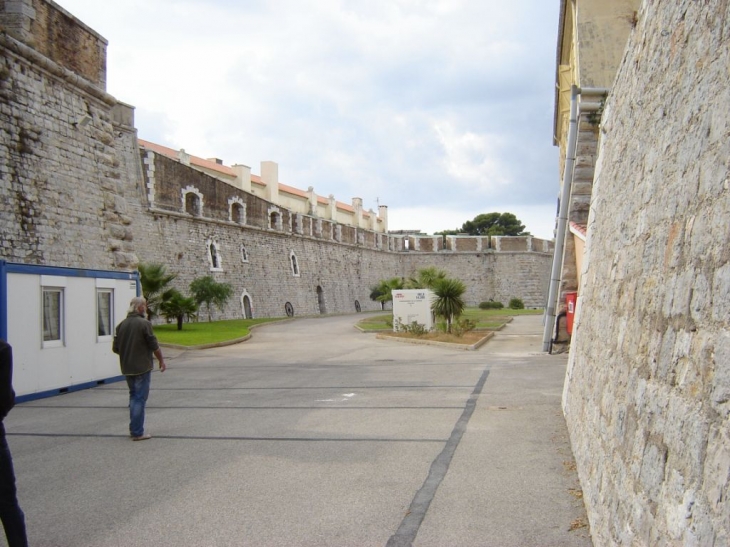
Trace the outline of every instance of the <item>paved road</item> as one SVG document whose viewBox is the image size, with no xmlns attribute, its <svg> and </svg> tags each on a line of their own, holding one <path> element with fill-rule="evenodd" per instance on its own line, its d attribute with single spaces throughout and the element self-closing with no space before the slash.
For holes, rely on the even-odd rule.
<svg viewBox="0 0 730 547">
<path fill-rule="evenodd" d="M 26 512 L 31 545 L 36 547 L 401 546 L 590 547 L 587 529 L 568 530 L 586 516 L 575 494 L 577 483 L 560 404 L 566 357 L 540 354 L 541 317 L 518 318 L 480 350 L 472 352 L 378 340 L 353 328 L 358 315 L 295 320 L 261 328 L 244 344 L 202 351 L 167 350 L 169 371 L 153 376 L 147 423 L 154 439 L 137 444 L 127 438 L 127 385 L 120 383 L 19 405 L 5 421 L 17 471 L 20 501 Z"/>
</svg>

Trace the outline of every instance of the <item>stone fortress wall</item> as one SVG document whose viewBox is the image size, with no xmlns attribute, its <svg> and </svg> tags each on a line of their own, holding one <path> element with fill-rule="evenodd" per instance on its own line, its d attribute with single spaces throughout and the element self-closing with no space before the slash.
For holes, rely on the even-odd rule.
<svg viewBox="0 0 730 547">
<path fill-rule="evenodd" d="M 220 281 L 231 283 L 237 296 L 225 312 L 225 317 L 239 317 L 244 313 L 243 296 L 248 295 L 256 316 L 282 316 L 286 302 L 292 305 L 295 315 L 379 309 L 380 304 L 369 299 L 370 288 L 384 278 L 413 276 L 418 269 L 435 266 L 464 281 L 468 288 L 465 299 L 471 306 L 492 298 L 507 303 L 514 295 L 522 298 L 529 307 L 543 306 L 552 243 L 530 237 L 460 237 L 463 246 L 475 250 L 457 252 L 442 249 L 432 252 L 405 250 L 419 248 L 419 240 L 442 240 L 431 236 L 409 236 L 409 246 L 405 244 L 403 236 L 379 233 L 290 211 L 262 198 L 231 186 L 165 156 L 141 150 L 143 185 L 147 199 L 139 200 L 132 224 L 137 245 L 140 261 L 161 262 L 180 277 L 174 283 L 184 292 L 194 278 L 209 274 Z M 497 251 L 504 243 L 505 251 Z"/>
<path fill-rule="evenodd" d="M 222 181 L 181 162 L 138 146 L 133 109 L 106 93 L 106 40 L 51 0 L 6 0 L 0 10 L 0 175 L 0 226 L 3 232 L 1 259 L 11 262 L 103 270 L 134 270 L 140 262 L 162 262 L 178 277 L 174 284 L 186 293 L 191 280 L 206 274 L 233 285 L 235 297 L 217 318 L 243 317 L 246 297 L 255 317 L 282 316 L 287 302 L 297 315 L 380 309 L 369 297 L 370 288 L 383 278 L 412 276 L 419 267 L 436 266 L 468 283 L 467 301 L 472 304 L 491 299 L 504 301 L 520 296 L 528 307 L 544 306 L 553 244 L 532 238 L 460 238 L 457 248 L 434 244 L 434 236 L 413 237 L 411 250 L 423 243 L 424 251 L 407 250 L 404 237 L 295 211 Z"/>
<path fill-rule="evenodd" d="M 664 2 L 644 0 L 603 116 L 580 296 L 566 382 L 564 407 L 595 545 L 730 545 L 730 182 L 730 79 L 730 9 L 726 0 Z"/>
<path fill-rule="evenodd" d="M 117 138 L 111 114 L 118 101 L 105 92 L 105 40 L 52 3 L 7 0 L 0 16 L 0 203 L 0 228 L 2 232 L 2 258 L 8 261 L 32 264 L 48 264 L 101 269 L 122 269 L 134 266 L 121 255 L 110 251 L 110 239 L 128 232 L 130 219 L 124 215 L 125 205 L 118 197 L 129 179 L 117 160 Z M 72 55 L 63 44 L 78 44 Z"/>
</svg>

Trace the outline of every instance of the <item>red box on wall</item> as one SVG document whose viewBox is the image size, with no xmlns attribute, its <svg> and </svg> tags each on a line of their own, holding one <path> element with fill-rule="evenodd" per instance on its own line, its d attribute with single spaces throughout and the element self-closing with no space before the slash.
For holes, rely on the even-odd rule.
<svg viewBox="0 0 730 547">
<path fill-rule="evenodd" d="M 565 292 L 566 310 L 566 323 L 568 334 L 572 335 L 576 304 L 577 302 L 577 292 Z"/>
</svg>

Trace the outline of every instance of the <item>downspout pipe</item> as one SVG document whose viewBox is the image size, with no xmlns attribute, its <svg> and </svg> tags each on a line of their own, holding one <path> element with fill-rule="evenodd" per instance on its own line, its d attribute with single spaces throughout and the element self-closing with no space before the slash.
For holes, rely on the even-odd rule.
<svg viewBox="0 0 730 547">
<path fill-rule="evenodd" d="M 557 229 L 551 273 L 551 277 L 545 314 L 543 341 L 543 352 L 549 352 L 551 347 L 551 338 L 556 322 L 556 309 L 558 304 L 559 290 L 562 274 L 563 256 L 568 223 L 569 204 L 574 174 L 578 131 L 579 112 L 594 111 L 600 108 L 600 103 L 583 103 L 579 109 L 578 96 L 599 96 L 608 94 L 608 90 L 603 88 L 580 88 L 574 85 L 571 88 L 571 100 L 566 157 L 558 218 Z"/>
</svg>

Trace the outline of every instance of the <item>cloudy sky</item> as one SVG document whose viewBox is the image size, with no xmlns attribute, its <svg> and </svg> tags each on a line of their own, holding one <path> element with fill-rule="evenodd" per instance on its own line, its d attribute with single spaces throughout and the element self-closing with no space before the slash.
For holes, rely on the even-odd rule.
<svg viewBox="0 0 730 547">
<path fill-rule="evenodd" d="M 56 0 L 59 4 L 108 40 L 107 91 L 120 100 L 134 106 L 139 137 L 199 156 L 223 158 L 225 165 L 244 164 L 260 175 L 260 161 L 278 162 L 280 182 L 351 203 L 352 197 L 362 197 L 366 210 L 388 205 L 389 229 L 420 229 L 427 233 L 459 227 L 479 213 L 513 211 L 534 236 L 552 238 L 559 181 L 557 150 L 552 144 L 555 55 L 559 0 L 245 0 Z"/>
</svg>

